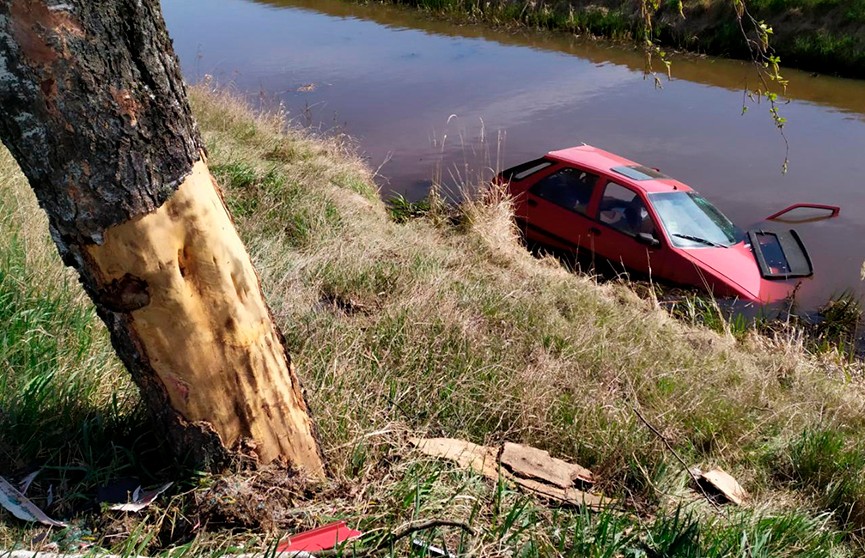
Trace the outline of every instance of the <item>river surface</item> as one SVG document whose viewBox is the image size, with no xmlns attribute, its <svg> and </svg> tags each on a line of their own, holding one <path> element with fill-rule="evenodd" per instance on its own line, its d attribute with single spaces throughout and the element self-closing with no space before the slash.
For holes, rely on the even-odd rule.
<svg viewBox="0 0 865 558">
<path fill-rule="evenodd" d="M 814 261 L 815 277 L 804 281 L 798 298 L 802 308 L 813 308 L 845 290 L 865 294 L 860 276 L 865 249 L 865 82 L 785 70 L 783 74 L 790 81 L 781 111 L 789 144 L 789 172 L 781 174 L 786 148 L 769 115 L 767 105 L 748 102 L 742 88 L 756 79 L 747 63 L 682 55 L 673 58 L 672 78 L 659 89 L 643 75 L 644 56 L 635 50 L 571 36 L 505 32 L 432 20 L 409 11 L 381 6 L 359 6 L 334 0 L 163 0 L 164 14 L 188 82 L 208 75 L 269 108 L 281 101 L 296 121 L 329 132 L 350 134 L 377 173 L 383 196 L 393 192 L 415 199 L 423 196 L 437 175 L 454 197 L 462 182 L 474 183 L 485 168 L 502 168 L 534 158 L 550 150 L 586 142 L 660 169 L 699 190 L 740 226 L 748 228 L 775 211 L 795 202 L 820 202 L 843 207 L 837 219 L 797 225 Z"/>
</svg>

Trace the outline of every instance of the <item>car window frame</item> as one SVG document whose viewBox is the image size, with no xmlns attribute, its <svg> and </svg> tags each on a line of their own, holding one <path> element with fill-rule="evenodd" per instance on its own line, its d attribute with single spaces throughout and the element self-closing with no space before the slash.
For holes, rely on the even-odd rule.
<svg viewBox="0 0 865 558">
<path fill-rule="evenodd" d="M 595 214 L 598 203 L 599 184 L 605 178 L 603 174 L 593 169 L 571 163 L 561 163 L 541 170 L 537 173 L 530 175 L 535 178 L 531 185 L 526 188 L 525 192 L 537 198 L 558 208 L 569 212 L 581 217 L 594 220 L 593 214 Z M 570 208 L 556 203 L 547 198 L 540 196 L 534 191 L 541 182 L 566 169 L 572 169 L 578 172 L 583 172 L 595 177 L 592 187 L 591 195 L 588 202 L 585 207 L 585 212 L 578 211 L 574 208 Z"/>
<path fill-rule="evenodd" d="M 609 176 L 603 176 L 604 183 L 602 187 L 597 190 L 597 196 L 594 219 L 599 225 L 623 235 L 637 242 L 637 234 L 631 234 L 623 230 L 601 220 L 600 208 L 606 188 L 612 183 L 631 192 L 640 198 L 652 222 L 655 233 L 653 237 L 661 243 L 658 247 L 664 246 L 666 239 L 662 229 L 659 225 L 659 220 L 655 214 L 649 201 L 648 197 L 642 189 L 636 188 L 622 183 Z"/>
<path fill-rule="evenodd" d="M 550 159 L 546 157 L 542 157 L 517 165 L 510 167 L 499 174 L 502 180 L 507 183 L 517 183 L 529 180 L 537 180 L 542 179 L 544 173 L 552 168 L 556 166 L 556 161 Z M 536 167 L 540 167 L 533 171 L 520 177 L 515 176 L 518 174 L 522 174 Z"/>
</svg>

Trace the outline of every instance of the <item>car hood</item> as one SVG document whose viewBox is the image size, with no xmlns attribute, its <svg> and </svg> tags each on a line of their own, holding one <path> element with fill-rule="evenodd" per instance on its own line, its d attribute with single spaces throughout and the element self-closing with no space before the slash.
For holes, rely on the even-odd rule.
<svg viewBox="0 0 865 558">
<path fill-rule="evenodd" d="M 761 292 L 766 281 L 762 277 L 757 263 L 751 248 L 744 241 L 729 247 L 682 248 L 682 251 L 699 266 L 710 270 L 724 280 L 748 295 L 752 300 L 761 301 L 768 292 Z"/>
</svg>

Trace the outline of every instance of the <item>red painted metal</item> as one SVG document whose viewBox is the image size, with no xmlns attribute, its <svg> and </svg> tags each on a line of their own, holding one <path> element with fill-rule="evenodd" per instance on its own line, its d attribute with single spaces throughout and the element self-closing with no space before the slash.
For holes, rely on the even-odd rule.
<svg viewBox="0 0 865 558">
<path fill-rule="evenodd" d="M 529 240 L 571 252 L 578 251 L 600 256 L 631 271 L 673 283 L 701 288 L 718 297 L 736 297 L 751 302 L 764 303 L 782 299 L 790 293 L 794 285 L 789 282 L 764 279 L 750 245 L 743 241 L 728 247 L 702 246 L 681 247 L 676 245 L 665 229 L 652 203 L 652 194 L 675 192 L 694 192 L 689 186 L 669 177 L 635 180 L 615 171 L 615 167 L 637 165 L 632 161 L 588 145 L 583 145 L 548 153 L 544 159 L 552 164 L 510 181 L 507 169 L 497 179 L 498 183 L 506 184 L 514 202 L 515 218 Z M 640 198 L 654 226 L 657 242 L 649 243 L 639 235 L 627 234 L 610 225 L 610 210 L 600 211 L 606 183 L 615 183 L 627 189 Z M 546 199 L 531 189 L 535 184 L 564 170 L 585 171 L 598 177 L 592 188 L 591 199 L 565 203 L 560 200 Z M 802 207 L 831 210 L 836 216 L 839 208 L 817 204 L 798 204 L 786 210 Z"/>
<path fill-rule="evenodd" d="M 779 220 L 780 217 L 794 210 L 802 208 L 824 210 L 830 211 L 832 213 L 827 217 L 822 217 L 811 219 L 807 219 L 804 221 L 820 220 L 830 218 L 834 218 L 838 216 L 840 212 L 840 207 L 832 205 L 812 203 L 796 203 L 766 218 L 766 220 Z"/>
<path fill-rule="evenodd" d="M 339 521 L 315 529 L 290 536 L 288 540 L 279 544 L 276 552 L 314 552 L 331 549 L 344 542 L 361 536 L 362 532 L 347 527 L 345 521 Z"/>
</svg>

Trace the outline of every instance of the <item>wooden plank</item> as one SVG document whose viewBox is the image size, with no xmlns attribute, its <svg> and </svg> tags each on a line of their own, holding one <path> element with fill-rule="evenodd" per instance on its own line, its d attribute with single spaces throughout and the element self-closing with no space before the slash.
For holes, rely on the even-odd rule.
<svg viewBox="0 0 865 558">
<path fill-rule="evenodd" d="M 523 445 L 506 442 L 500 460 L 502 465 L 506 467 L 517 477 L 540 480 L 562 489 L 567 489 L 574 486 L 575 481 L 581 481 L 590 485 L 595 481 L 591 471 L 581 466 L 553 457 L 546 451 Z"/>
<path fill-rule="evenodd" d="M 573 485 L 575 478 L 589 482 L 593 480 L 591 472 L 579 466 L 549 456 L 548 452 L 521 445 L 506 443 L 501 455 L 500 462 L 498 449 L 471 443 L 463 440 L 448 438 L 435 438 L 425 439 L 413 438 L 409 440 L 422 454 L 452 461 L 462 468 L 474 471 L 492 480 L 497 480 L 502 476 L 517 485 L 535 494 L 563 504 L 584 507 L 596 510 L 614 505 L 614 500 L 577 489 Z"/>
</svg>

